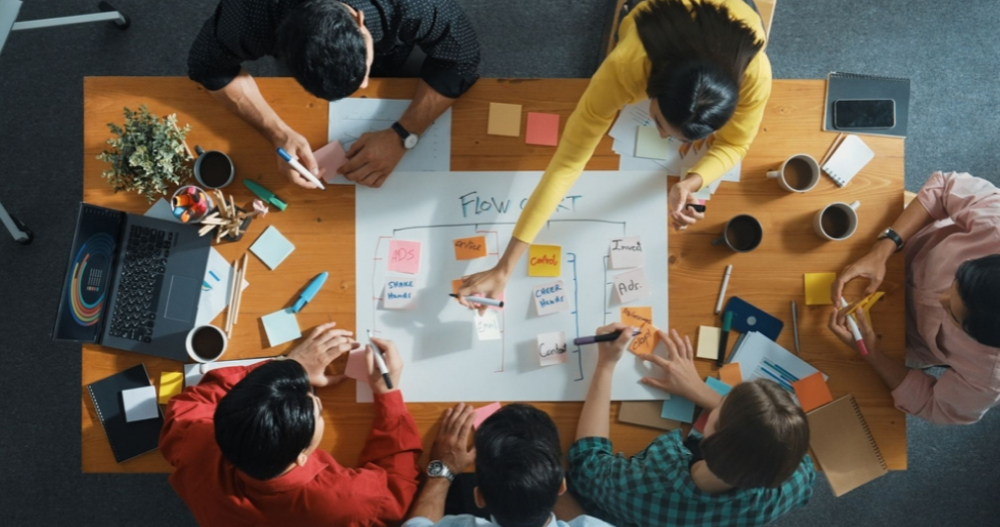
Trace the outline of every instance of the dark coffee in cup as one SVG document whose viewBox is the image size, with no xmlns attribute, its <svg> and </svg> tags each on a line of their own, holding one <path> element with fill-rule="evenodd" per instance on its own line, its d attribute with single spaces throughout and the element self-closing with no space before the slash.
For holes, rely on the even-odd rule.
<svg viewBox="0 0 1000 527">
<path fill-rule="evenodd" d="M 204 151 L 200 146 L 196 146 L 195 150 L 199 157 L 197 159 L 194 166 L 194 174 L 196 179 L 205 187 L 212 189 L 226 187 L 232 180 L 234 175 L 235 169 L 231 160 L 225 153 L 218 151 Z"/>
<path fill-rule="evenodd" d="M 738 215 L 729 220 L 724 228 L 723 235 L 711 243 L 715 246 L 723 243 L 732 250 L 738 252 L 749 252 L 755 249 L 760 245 L 763 235 L 763 230 L 759 221 L 755 218 L 749 215 Z"/>
<path fill-rule="evenodd" d="M 851 222 L 847 212 L 839 207 L 828 207 L 823 213 L 821 219 L 821 225 L 823 230 L 829 235 L 834 238 L 842 238 L 846 236 L 851 226 Z"/>
<path fill-rule="evenodd" d="M 796 157 L 789 160 L 785 166 L 784 171 L 784 177 L 788 184 L 797 190 L 805 190 L 809 188 L 813 185 L 813 178 L 814 176 L 812 167 L 807 160 L 800 157 Z"/>
<path fill-rule="evenodd" d="M 207 325 L 197 327 L 191 330 L 188 335 L 186 345 L 189 356 L 193 359 L 199 362 L 211 362 L 217 360 L 224 352 L 228 343 L 226 336 L 221 329 L 211 325 Z"/>
</svg>

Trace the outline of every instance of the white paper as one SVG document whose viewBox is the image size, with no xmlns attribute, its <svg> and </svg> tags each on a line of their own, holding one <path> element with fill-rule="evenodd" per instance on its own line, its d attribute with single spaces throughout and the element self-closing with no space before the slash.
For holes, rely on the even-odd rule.
<svg viewBox="0 0 1000 527">
<path fill-rule="evenodd" d="M 651 289 L 646 279 L 643 268 L 639 268 L 634 270 L 619 274 L 614 277 L 613 286 L 616 293 L 621 304 L 626 304 L 639 299 L 644 298 L 650 295 Z"/>
<path fill-rule="evenodd" d="M 635 137 L 638 126 L 655 126 L 655 122 L 650 115 L 649 110 L 650 101 L 647 99 L 638 103 L 626 105 L 620 112 L 618 117 L 609 132 L 609 135 L 613 138 L 622 140 L 631 143 L 632 147 L 631 151 L 634 151 Z"/>
<path fill-rule="evenodd" d="M 386 281 L 384 290 L 383 303 L 384 308 L 393 310 L 408 309 L 411 305 L 416 295 L 416 282 L 414 278 L 390 277 Z"/>
<path fill-rule="evenodd" d="M 621 269 L 643 267 L 644 263 L 641 240 L 638 236 L 611 239 L 609 246 L 610 263 L 612 269 Z"/>
<path fill-rule="evenodd" d="M 184 365 L 184 381 L 185 387 L 195 386 L 200 383 L 205 374 L 214 369 L 229 367 L 248 366 L 271 359 L 273 357 L 265 357 L 263 358 L 245 359 L 237 360 L 219 361 L 208 363 L 192 363 Z"/>
<path fill-rule="evenodd" d="M 565 363 L 568 361 L 567 347 L 565 333 L 561 331 L 540 334 L 537 338 L 539 358 L 541 366 L 548 366 Z"/>
<path fill-rule="evenodd" d="M 491 311 L 487 311 L 481 316 L 477 313 L 474 317 L 474 321 L 479 341 L 497 340 L 501 338 L 499 322 L 495 312 Z"/>
<path fill-rule="evenodd" d="M 537 314 L 540 316 L 550 315 L 564 310 L 568 308 L 567 296 L 564 283 L 561 279 L 556 281 L 542 284 L 533 288 L 532 293 Z"/>
<path fill-rule="evenodd" d="M 748 332 L 738 343 L 729 359 L 730 363 L 739 362 L 744 382 L 760 378 L 777 382 L 787 389 L 794 380 L 800 380 L 819 371 L 815 368 L 759 332 Z M 766 361 L 783 369 L 794 378 L 792 379 L 775 378 L 773 369 L 764 362 Z M 823 374 L 824 379 L 828 378 L 827 374 Z"/>
<path fill-rule="evenodd" d="M 157 403 L 156 387 L 152 386 L 142 387 L 124 390 L 121 392 L 126 419 L 127 422 L 132 422 L 146 420 L 155 418 L 159 416 L 159 409 Z"/>
</svg>

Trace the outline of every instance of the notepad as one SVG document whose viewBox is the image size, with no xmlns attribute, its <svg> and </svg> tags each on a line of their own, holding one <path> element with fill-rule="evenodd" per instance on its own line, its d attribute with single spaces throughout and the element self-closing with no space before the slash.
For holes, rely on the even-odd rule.
<svg viewBox="0 0 1000 527">
<path fill-rule="evenodd" d="M 851 134 L 846 136 L 822 168 L 840 187 L 844 187 L 874 158 L 875 154 L 858 135 Z"/>
<path fill-rule="evenodd" d="M 143 363 L 91 384 L 87 385 L 97 416 L 108 438 L 114 456 L 118 464 L 122 462 L 157 448 L 159 437 L 164 421 L 162 415 L 146 420 L 131 422 L 126 421 L 125 408 L 122 398 L 122 392 L 134 388 L 152 386 Z"/>
<path fill-rule="evenodd" d="M 826 476 L 834 493 L 838 497 L 886 474 L 888 470 L 880 451 L 854 398 L 848 394 L 807 414 L 810 428 L 810 445 Z"/>
<path fill-rule="evenodd" d="M 681 422 L 661 417 L 663 405 L 662 401 L 623 401 L 620 405 L 618 420 L 621 422 L 639 425 L 662 430 L 672 430 L 681 428 L 682 424 Z"/>
<path fill-rule="evenodd" d="M 269 269 L 273 270 L 277 268 L 295 249 L 294 245 L 288 240 L 273 226 L 269 226 L 258 238 L 250 248 L 250 251 L 254 253 Z"/>
</svg>

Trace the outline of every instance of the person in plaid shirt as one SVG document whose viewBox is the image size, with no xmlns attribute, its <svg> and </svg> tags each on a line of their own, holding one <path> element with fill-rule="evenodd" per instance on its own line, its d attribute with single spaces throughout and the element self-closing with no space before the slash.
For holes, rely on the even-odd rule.
<svg viewBox="0 0 1000 527">
<path fill-rule="evenodd" d="M 588 513 L 618 527 L 695 526 L 757 526 L 769 523 L 795 507 L 807 504 L 811 496 L 815 473 L 808 451 L 809 433 L 807 418 L 788 393 L 771 381 L 759 380 L 739 384 L 723 398 L 703 382 L 693 364 L 694 350 L 688 337 L 681 338 L 676 331 L 658 333 L 667 346 L 668 360 L 653 354 L 648 358 L 664 370 L 664 378 L 642 378 L 643 383 L 690 400 L 710 413 L 702 436 L 693 430 L 686 443 L 677 429 L 660 436 L 643 451 L 630 458 L 614 454 L 608 436 L 612 373 L 632 333 L 632 329 L 618 323 L 598 329 L 599 334 L 622 330 L 622 336 L 613 342 L 599 343 L 599 358 L 578 426 L 576 440 L 569 450 L 569 489 Z"/>
</svg>

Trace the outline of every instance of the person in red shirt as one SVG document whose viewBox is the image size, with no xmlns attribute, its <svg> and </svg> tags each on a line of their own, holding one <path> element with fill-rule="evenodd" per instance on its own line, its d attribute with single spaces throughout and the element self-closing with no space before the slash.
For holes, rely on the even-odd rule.
<svg viewBox="0 0 1000 527">
<path fill-rule="evenodd" d="M 417 462 L 423 448 L 415 422 L 406 409 L 398 386 L 403 363 L 394 344 L 389 340 L 372 339 L 384 354 L 394 389 L 388 390 L 378 369 L 373 367 L 373 349 L 367 349 L 371 388 L 374 393 L 375 417 L 357 468 L 344 468 L 327 452 L 317 449 L 324 431 L 321 402 L 313 389 L 338 384 L 344 376 L 326 376 L 325 369 L 335 358 L 359 346 L 348 331 L 335 329 L 332 323 L 320 326 L 287 356 L 246 367 L 222 368 L 208 372 L 199 385 L 188 388 L 172 399 L 165 412 L 165 424 L 160 437 L 160 451 L 175 469 L 169 481 L 202 526 L 383 526 L 401 522 L 415 497 L 420 471 Z"/>
</svg>

